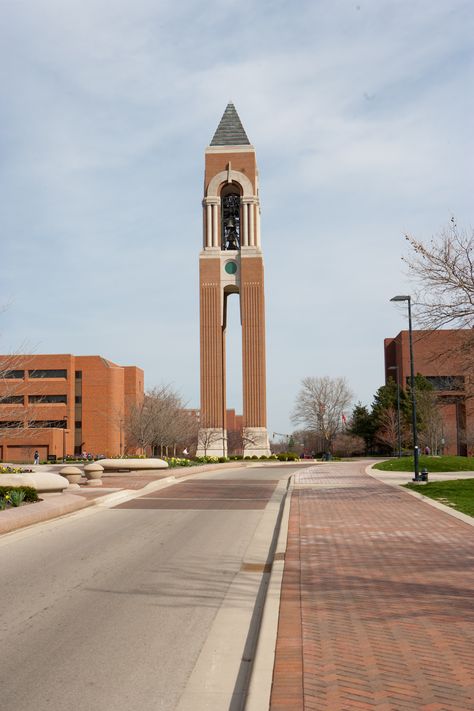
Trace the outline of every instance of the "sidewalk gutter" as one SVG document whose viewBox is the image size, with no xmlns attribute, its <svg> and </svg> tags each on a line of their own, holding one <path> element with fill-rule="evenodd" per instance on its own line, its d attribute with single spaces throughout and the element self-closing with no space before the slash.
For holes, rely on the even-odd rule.
<svg viewBox="0 0 474 711">
<path fill-rule="evenodd" d="M 272 560 L 287 491 L 288 479 L 280 481 L 266 507 L 242 561 L 241 568 L 234 578 L 218 611 L 195 666 L 177 706 L 175 711 L 195 711 L 200 708 L 209 711 L 241 711 L 244 705 L 250 670 L 261 624 Z"/>
<path fill-rule="evenodd" d="M 294 486 L 294 476 L 292 476 L 286 498 L 269 582 L 257 645 L 254 663 L 252 669 L 245 707 L 245 711 L 263 711 L 269 708 L 271 695 L 278 628 L 281 592 L 286 553 L 290 511 L 292 494 Z"/>
</svg>

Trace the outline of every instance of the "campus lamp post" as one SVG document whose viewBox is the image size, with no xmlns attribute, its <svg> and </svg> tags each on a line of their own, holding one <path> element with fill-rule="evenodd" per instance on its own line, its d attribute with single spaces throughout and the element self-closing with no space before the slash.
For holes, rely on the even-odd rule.
<svg viewBox="0 0 474 711">
<path fill-rule="evenodd" d="M 400 392 L 399 373 L 399 369 L 397 365 L 393 366 L 389 366 L 386 370 L 396 370 L 397 399 L 397 427 L 398 449 L 398 457 L 401 458 L 401 436 L 400 413 Z"/>
<path fill-rule="evenodd" d="M 412 329 L 411 304 L 411 295 L 396 295 L 389 300 L 392 302 L 407 302 L 408 306 L 409 332 L 410 367 L 410 381 L 412 405 L 412 425 L 413 439 L 414 461 L 414 467 L 415 481 L 419 481 L 419 453 L 417 435 L 416 399 L 415 390 L 414 365 Z"/>
<path fill-rule="evenodd" d="M 63 436 L 63 462 L 65 461 L 66 457 L 66 437 L 67 431 L 68 419 L 66 415 L 63 419 L 64 419 Z"/>
</svg>

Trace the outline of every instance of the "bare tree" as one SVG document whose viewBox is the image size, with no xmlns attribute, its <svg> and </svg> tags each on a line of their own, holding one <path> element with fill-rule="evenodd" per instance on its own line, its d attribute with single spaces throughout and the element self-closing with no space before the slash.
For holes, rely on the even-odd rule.
<svg viewBox="0 0 474 711">
<path fill-rule="evenodd" d="M 140 449 L 144 452 L 146 448 L 151 447 L 154 439 L 154 431 L 151 411 L 146 397 L 143 402 L 138 405 L 131 408 L 125 423 L 125 427 L 127 447 L 136 447 Z"/>
<path fill-rule="evenodd" d="M 131 409 L 126 421 L 127 439 L 129 445 L 134 445 L 143 449 L 150 448 L 154 453 L 158 452 L 162 455 L 176 454 L 177 447 L 181 444 L 191 444 L 190 440 L 195 439 L 195 422 L 189 411 L 185 410 L 181 397 L 170 385 L 162 385 L 147 392 L 142 404 L 137 407 Z"/>
<path fill-rule="evenodd" d="M 378 411 L 378 425 L 375 436 L 376 440 L 383 445 L 388 445 L 395 454 L 398 450 L 398 416 L 397 409 L 390 405 Z M 403 440 L 405 434 L 404 423 L 402 420 L 400 424 L 401 428 L 401 439 Z"/>
<path fill-rule="evenodd" d="M 443 432 L 443 420 L 441 412 L 440 401 L 438 394 L 433 390 L 417 390 L 416 398 L 417 404 L 417 410 L 420 420 L 420 439 L 423 446 L 428 446 L 432 454 L 439 454 L 442 446 Z"/>
<path fill-rule="evenodd" d="M 342 428 L 344 411 L 348 408 L 353 399 L 353 394 L 344 378 L 332 378 L 326 376 L 322 377 L 307 377 L 302 380 L 301 389 L 297 397 L 295 406 L 292 416 L 292 421 L 296 424 L 303 424 L 305 428 L 316 432 L 322 436 L 327 450 L 331 449 L 332 442 L 336 434 Z"/>
<path fill-rule="evenodd" d="M 412 251 L 403 259 L 408 267 L 410 275 L 416 286 L 414 302 L 416 323 L 423 329 L 435 330 L 445 327 L 468 329 L 474 329 L 474 231 L 458 230 L 455 220 L 451 217 L 451 224 L 429 242 L 425 243 L 409 235 L 405 235 Z M 471 368 L 474 363 L 474 330 L 464 345 L 464 354 Z"/>
<path fill-rule="evenodd" d="M 362 437 L 343 432 L 336 433 L 333 443 L 333 451 L 336 456 L 345 457 L 363 455 L 365 451 L 365 442 Z"/>
<path fill-rule="evenodd" d="M 204 456 L 207 456 L 207 452 L 209 448 L 213 445 L 218 443 L 222 444 L 223 440 L 223 434 L 222 430 L 206 428 L 202 428 L 199 430 L 198 441 L 198 449 L 204 453 Z"/>
</svg>

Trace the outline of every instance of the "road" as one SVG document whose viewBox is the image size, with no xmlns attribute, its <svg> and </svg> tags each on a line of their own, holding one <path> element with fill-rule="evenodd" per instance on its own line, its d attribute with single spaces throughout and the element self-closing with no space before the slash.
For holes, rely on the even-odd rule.
<svg viewBox="0 0 474 711">
<path fill-rule="evenodd" d="M 86 511 L 6 536 L 0 540 L 0 669 L 1 707 L 3 711 L 110 710 L 170 711 L 175 709 L 197 663 L 201 657 L 201 672 L 193 676 L 193 684 L 199 686 L 206 662 L 206 640 L 215 649 L 227 637 L 232 662 L 225 672 L 234 685 L 241 672 L 240 666 L 264 566 L 247 562 L 267 551 L 274 531 L 276 503 L 267 504 L 297 467 L 262 466 L 200 475 L 149 495 L 108 509 Z M 210 688 L 221 675 L 217 662 L 213 680 L 202 678 L 202 688 Z M 196 696 L 195 711 L 209 702 Z M 224 629 L 231 619 L 237 621 L 235 630 Z"/>
</svg>

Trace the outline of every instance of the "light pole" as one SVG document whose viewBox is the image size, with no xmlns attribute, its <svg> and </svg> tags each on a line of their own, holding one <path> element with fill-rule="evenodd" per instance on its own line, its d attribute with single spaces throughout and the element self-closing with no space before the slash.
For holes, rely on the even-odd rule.
<svg viewBox="0 0 474 711">
<path fill-rule="evenodd" d="M 66 455 L 66 440 L 67 424 L 68 420 L 66 415 L 64 418 L 63 438 L 63 462 L 65 461 Z"/>
<path fill-rule="evenodd" d="M 397 426 L 398 448 L 398 457 L 401 458 L 401 436 L 400 413 L 400 392 L 399 373 L 399 369 L 397 365 L 393 366 L 389 366 L 386 370 L 396 370 L 397 399 Z"/>
<path fill-rule="evenodd" d="M 414 461 L 414 467 L 415 481 L 419 481 L 419 453 L 417 435 L 416 399 L 415 390 L 414 365 L 412 330 L 411 303 L 411 295 L 398 295 L 391 298 L 390 301 L 395 302 L 408 302 L 409 334 L 410 364 L 410 382 L 412 405 L 412 425 L 413 439 Z"/>
</svg>

